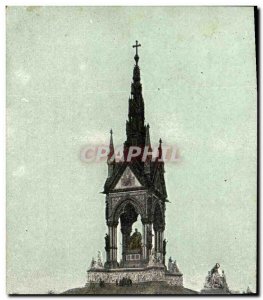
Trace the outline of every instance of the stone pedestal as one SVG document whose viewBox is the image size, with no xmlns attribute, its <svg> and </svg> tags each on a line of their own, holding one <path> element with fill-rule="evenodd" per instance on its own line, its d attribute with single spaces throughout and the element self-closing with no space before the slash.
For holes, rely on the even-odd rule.
<svg viewBox="0 0 263 300">
<path fill-rule="evenodd" d="M 164 266 L 160 267 L 135 268 L 120 268 L 105 270 L 107 269 L 93 269 L 87 271 L 87 285 L 100 282 L 101 279 L 105 283 L 112 284 L 116 284 L 116 281 L 120 281 L 124 277 L 131 279 L 133 283 L 154 282 L 167 282 L 169 285 L 174 286 L 183 287 L 183 274 L 179 272 L 174 274 L 167 273 Z"/>
</svg>

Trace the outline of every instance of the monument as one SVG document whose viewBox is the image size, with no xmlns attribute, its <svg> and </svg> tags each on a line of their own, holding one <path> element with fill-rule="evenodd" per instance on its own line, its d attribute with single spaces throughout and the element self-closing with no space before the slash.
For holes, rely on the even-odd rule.
<svg viewBox="0 0 263 300">
<path fill-rule="evenodd" d="M 231 294 L 228 285 L 226 281 L 226 277 L 224 272 L 225 271 L 220 269 L 220 264 L 216 263 L 214 267 L 209 271 L 207 276 L 206 277 L 204 287 L 201 291 L 201 294 Z"/>
<path fill-rule="evenodd" d="M 103 266 L 100 252 L 97 260 L 93 259 L 90 268 L 87 272 L 88 276 L 87 285 L 102 282 L 109 284 L 114 284 L 128 277 L 133 283 L 146 282 L 165 282 L 173 286 L 183 287 L 183 276 L 176 263 L 171 257 L 167 267 L 166 262 L 166 248 L 167 242 L 164 237 L 165 227 L 165 214 L 167 195 L 164 174 L 164 163 L 162 159 L 162 142 L 160 138 L 157 156 L 153 156 L 150 138 L 150 124 L 145 125 L 144 106 L 139 62 L 138 47 L 142 46 L 137 42 L 133 46 L 136 50 L 131 89 L 131 94 L 128 101 L 128 119 L 126 123 L 126 139 L 124 146 L 122 160 L 116 161 L 112 129 L 110 133 L 110 141 L 107 161 L 108 173 L 103 192 L 106 197 L 105 217 L 108 230 L 105 236 L 106 261 Z M 147 150 L 147 155 L 142 159 L 142 155 L 131 158 L 129 154 L 132 146 Z M 118 262 L 118 238 L 117 231 L 118 225 L 120 225 L 122 247 L 121 258 Z M 132 226 L 138 219 L 142 224 L 142 232 Z"/>
</svg>

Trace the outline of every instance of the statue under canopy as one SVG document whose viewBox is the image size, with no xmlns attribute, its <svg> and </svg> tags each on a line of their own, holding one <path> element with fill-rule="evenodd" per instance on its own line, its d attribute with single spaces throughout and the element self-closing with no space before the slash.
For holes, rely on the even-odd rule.
<svg viewBox="0 0 263 300">
<path fill-rule="evenodd" d="M 142 236 L 141 234 L 137 229 L 136 227 L 135 231 L 130 238 L 129 241 L 128 249 L 131 250 L 141 249 L 142 245 Z"/>
</svg>

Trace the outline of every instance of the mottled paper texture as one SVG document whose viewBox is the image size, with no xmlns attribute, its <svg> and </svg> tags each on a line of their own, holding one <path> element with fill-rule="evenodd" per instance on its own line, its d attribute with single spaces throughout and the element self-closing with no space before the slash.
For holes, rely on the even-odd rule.
<svg viewBox="0 0 263 300">
<path fill-rule="evenodd" d="M 135 51 L 132 47 L 137 39 L 143 46 L 139 49 L 141 76 L 145 106 L 145 118 L 151 127 L 151 142 L 157 144 L 161 136 L 164 143 L 178 146 L 179 161 L 165 164 L 165 177 L 169 203 L 166 204 L 166 225 L 167 253 L 174 256 L 184 276 L 184 287 L 200 292 L 203 287 L 208 271 L 218 262 L 224 270 L 231 290 L 239 292 L 250 290 L 256 293 L 257 157 L 257 100 L 254 7 L 10 7 L 6 8 L 7 36 L 7 293 L 30 294 L 60 293 L 69 289 L 84 286 L 87 280 L 86 273 L 92 258 L 100 250 L 105 261 L 104 236 L 106 231 L 105 214 L 105 196 L 101 194 L 107 175 L 107 163 L 85 163 L 80 158 L 81 149 L 88 144 L 109 145 L 109 130 L 113 128 L 115 145 L 122 145 L 125 139 L 125 127 Z"/>
</svg>

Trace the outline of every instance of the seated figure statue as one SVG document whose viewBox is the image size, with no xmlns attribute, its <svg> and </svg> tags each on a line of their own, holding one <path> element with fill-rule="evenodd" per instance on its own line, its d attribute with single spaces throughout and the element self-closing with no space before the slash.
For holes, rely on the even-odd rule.
<svg viewBox="0 0 263 300">
<path fill-rule="evenodd" d="M 142 245 L 142 236 L 140 232 L 138 232 L 137 228 L 136 228 L 134 233 L 132 235 L 129 240 L 129 244 L 128 249 L 130 250 L 141 249 Z"/>
</svg>

